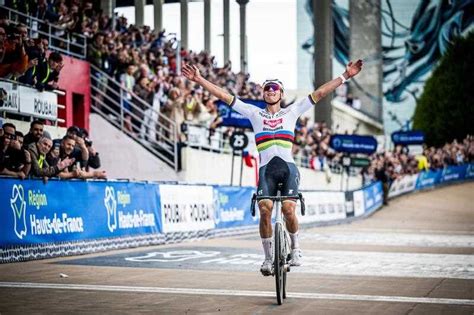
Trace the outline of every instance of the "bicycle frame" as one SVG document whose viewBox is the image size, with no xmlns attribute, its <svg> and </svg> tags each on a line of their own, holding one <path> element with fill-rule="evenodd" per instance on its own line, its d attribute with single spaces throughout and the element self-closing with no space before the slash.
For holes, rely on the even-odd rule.
<svg viewBox="0 0 474 315">
<path fill-rule="evenodd" d="M 301 212 L 303 216 L 305 213 L 305 207 L 304 200 L 301 193 L 296 196 L 281 196 L 279 190 L 276 196 L 257 196 L 254 194 L 251 201 L 251 212 L 254 217 L 255 215 L 255 202 L 258 200 L 263 200 L 265 199 L 273 201 L 273 207 L 276 211 L 274 230 L 274 256 L 273 271 L 272 275 L 275 276 L 277 301 L 280 306 L 286 297 L 286 273 L 290 271 L 290 267 L 288 263 L 290 256 L 290 244 L 289 235 L 283 218 L 282 209 L 282 202 L 286 199 L 299 199 L 301 203 Z"/>
</svg>

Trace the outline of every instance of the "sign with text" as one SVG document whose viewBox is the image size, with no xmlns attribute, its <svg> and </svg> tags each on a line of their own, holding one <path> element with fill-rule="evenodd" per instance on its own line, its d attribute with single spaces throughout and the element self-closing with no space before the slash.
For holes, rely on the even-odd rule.
<svg viewBox="0 0 474 315">
<path fill-rule="evenodd" d="M 163 223 L 163 233 L 176 232 L 184 232 L 206 230 L 210 230 L 215 227 L 214 214 L 214 194 L 212 186 L 184 185 L 163 185 L 159 185 L 160 204 L 161 212 L 161 219 Z"/>
<path fill-rule="evenodd" d="M 331 138 L 330 145 L 336 152 L 355 153 L 370 154 L 374 153 L 377 149 L 377 140 L 372 136 L 348 135 L 335 134 Z"/>
<path fill-rule="evenodd" d="M 0 111 L 13 112 L 19 112 L 20 109 L 19 104 L 19 98 L 18 85 L 10 83 L 11 82 L 0 81 Z"/>
<path fill-rule="evenodd" d="M 0 184 L 0 207 L 4 210 L 0 215 L 2 226 L 0 230 L 0 245 L 14 245 L 61 242 L 155 233 L 160 231 L 161 222 L 155 211 L 158 195 L 155 190 L 156 185 L 149 185 L 144 183 L 118 182 L 55 181 L 51 179 L 46 185 L 40 180 L 31 180 L 1 179 Z"/>
<path fill-rule="evenodd" d="M 394 144 L 397 145 L 410 145 L 423 144 L 425 140 L 425 136 L 423 132 L 421 131 L 398 131 L 393 133 L 392 132 L 391 138 Z"/>
<path fill-rule="evenodd" d="M 58 117 L 58 109 L 57 96 L 55 93 L 47 91 L 40 92 L 33 88 L 19 84 L 4 81 L 0 81 L 0 111 L 16 112 L 22 114 L 45 119 L 49 120 L 56 121 Z"/>
</svg>

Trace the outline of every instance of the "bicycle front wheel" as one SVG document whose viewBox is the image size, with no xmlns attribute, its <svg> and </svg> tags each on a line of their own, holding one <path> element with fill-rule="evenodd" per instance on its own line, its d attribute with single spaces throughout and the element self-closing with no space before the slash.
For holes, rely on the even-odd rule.
<svg viewBox="0 0 474 315">
<path fill-rule="evenodd" d="M 280 306 L 283 301 L 284 297 L 285 287 L 285 274 L 284 265 L 285 261 L 283 255 L 283 247 L 284 245 L 282 241 L 283 235 L 283 229 L 281 223 L 275 223 L 274 256 L 274 269 L 276 285 L 276 289 L 277 301 Z"/>
</svg>

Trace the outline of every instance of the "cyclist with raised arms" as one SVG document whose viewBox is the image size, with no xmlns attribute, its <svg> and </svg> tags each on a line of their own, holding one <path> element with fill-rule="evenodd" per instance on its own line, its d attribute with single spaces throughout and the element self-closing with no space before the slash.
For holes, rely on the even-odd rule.
<svg viewBox="0 0 474 315">
<path fill-rule="evenodd" d="M 307 97 L 300 101 L 285 108 L 281 108 L 281 102 L 284 92 L 283 84 L 278 80 L 268 80 L 263 83 L 263 95 L 266 106 L 264 110 L 253 105 L 245 103 L 233 95 L 202 77 L 197 66 L 188 64 L 183 67 L 182 72 L 186 78 L 200 85 L 228 105 L 251 121 L 260 158 L 259 181 L 256 195 L 265 196 L 276 196 L 278 188 L 278 184 L 282 184 L 281 195 L 286 196 L 298 196 L 299 173 L 292 156 L 292 148 L 296 123 L 298 118 L 324 97 L 329 94 L 346 81 L 360 72 L 363 64 L 361 59 L 354 62 L 349 62 L 344 73 L 340 76 L 324 84 L 318 88 Z M 262 274 L 266 276 L 271 275 L 273 262 L 272 255 L 272 232 L 271 219 L 273 204 L 271 200 L 265 199 L 259 201 L 258 205 L 260 210 L 260 234 L 265 255 L 265 259 L 261 267 Z M 282 210 L 290 236 L 292 245 L 290 265 L 295 266 L 300 266 L 302 257 L 298 239 L 298 222 L 295 212 L 296 203 L 293 199 L 283 200 Z"/>
</svg>

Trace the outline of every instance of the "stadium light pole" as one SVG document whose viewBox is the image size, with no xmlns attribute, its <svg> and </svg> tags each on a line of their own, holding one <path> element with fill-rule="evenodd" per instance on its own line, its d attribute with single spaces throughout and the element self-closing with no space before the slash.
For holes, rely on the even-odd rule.
<svg viewBox="0 0 474 315">
<path fill-rule="evenodd" d="M 383 68 L 382 39 L 382 25 L 381 0 L 365 0 L 363 1 L 349 1 L 350 25 L 350 60 L 365 59 L 370 62 L 364 62 L 364 70 L 358 75 L 356 79 L 349 81 L 350 92 L 361 100 L 361 111 L 369 114 L 375 117 L 378 122 L 382 121 L 383 85 Z M 362 91 L 358 86 L 364 87 Z"/>
<path fill-rule="evenodd" d="M 164 0 L 153 0 L 154 10 L 154 30 L 156 34 L 159 34 L 163 29 L 163 6 Z"/>
<path fill-rule="evenodd" d="M 188 50 L 189 49 L 188 44 L 188 0 L 180 0 L 181 23 L 181 36 L 180 40 L 181 42 L 181 46 Z"/>
<path fill-rule="evenodd" d="M 114 30 L 116 21 L 114 11 L 116 7 L 116 0 L 101 0 L 100 3 L 100 7 L 103 11 L 106 16 L 112 16 L 112 26 Z"/>
<path fill-rule="evenodd" d="M 211 0 L 204 0 L 204 47 L 205 51 L 210 53 L 211 49 Z"/>
<path fill-rule="evenodd" d="M 239 3 L 240 9 L 240 66 L 241 72 L 246 74 L 247 72 L 247 58 L 246 51 L 247 53 L 246 29 L 246 5 L 248 4 L 249 0 L 237 0 L 238 5 Z"/>
<path fill-rule="evenodd" d="M 144 24 L 144 12 L 146 1 L 147 0 L 136 0 L 134 1 L 135 7 L 135 25 L 138 26 L 143 26 Z"/>
<path fill-rule="evenodd" d="M 230 59 L 230 0 L 224 0 L 223 13 L 224 34 L 223 38 L 224 44 L 224 63 L 227 63 Z"/>
<path fill-rule="evenodd" d="M 331 0 L 312 0 L 314 35 L 314 87 L 315 89 L 332 79 L 332 65 L 334 41 L 332 10 Z M 315 116 L 315 120 L 325 121 L 331 129 L 332 127 L 332 95 L 329 95 L 319 101 L 318 106 L 314 106 Z"/>
</svg>

